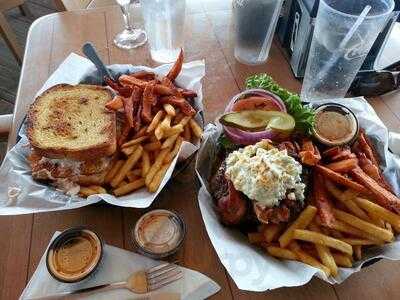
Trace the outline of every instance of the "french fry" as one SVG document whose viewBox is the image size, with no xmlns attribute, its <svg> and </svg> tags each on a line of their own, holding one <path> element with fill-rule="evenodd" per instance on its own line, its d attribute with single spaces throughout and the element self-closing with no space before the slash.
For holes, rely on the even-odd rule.
<svg viewBox="0 0 400 300">
<path fill-rule="evenodd" d="M 176 125 L 180 123 L 180 121 L 186 116 L 181 112 L 177 112 L 177 113 L 174 119 L 173 120 L 173 124 Z M 175 110 L 178 111 L 179 111 L 179 109 Z"/>
<path fill-rule="evenodd" d="M 122 187 L 127 184 L 129 183 L 125 180 L 122 181 L 118 184 L 116 188 L 118 188 Z"/>
<path fill-rule="evenodd" d="M 286 230 L 280 237 L 279 240 L 280 245 L 282 248 L 286 248 L 289 244 L 292 239 L 293 234 L 294 230 L 299 229 L 304 229 L 310 224 L 314 217 L 317 211 L 316 207 L 309 205 L 301 212 L 301 213 L 298 217 Z"/>
<path fill-rule="evenodd" d="M 190 125 L 186 125 L 184 128 L 184 130 L 183 137 L 185 141 L 191 142 L 191 132 Z"/>
<path fill-rule="evenodd" d="M 102 186 L 94 185 L 90 185 L 92 186 L 88 186 L 88 188 L 94 191 L 98 194 L 105 194 L 107 193 L 106 188 L 105 190 Z"/>
<path fill-rule="evenodd" d="M 332 224 L 331 228 L 344 233 L 349 234 L 353 236 L 360 237 L 366 239 L 368 239 L 377 243 L 381 243 L 383 241 L 381 240 L 376 238 L 365 232 L 346 223 L 338 220 L 334 220 L 336 221 Z M 337 238 L 342 239 L 342 235 Z"/>
<path fill-rule="evenodd" d="M 164 135 L 163 137 L 167 138 L 175 134 L 179 134 L 185 130 L 181 124 L 177 124 L 177 125 L 171 127 L 165 130 L 164 131 Z"/>
<path fill-rule="evenodd" d="M 174 147 L 171 152 L 170 152 L 165 156 L 164 161 L 165 164 L 170 163 L 175 157 L 178 153 L 182 144 L 183 140 L 184 139 L 180 136 L 179 136 L 176 141 Z"/>
<path fill-rule="evenodd" d="M 352 261 L 350 257 L 344 254 L 340 253 L 332 253 L 332 255 L 337 265 L 342 267 L 351 268 L 352 266 Z"/>
<path fill-rule="evenodd" d="M 264 235 L 262 233 L 256 232 L 251 232 L 247 234 L 248 238 L 250 243 L 255 244 L 257 244 L 265 241 L 264 239 Z"/>
<path fill-rule="evenodd" d="M 126 184 L 113 190 L 114 195 L 119 196 L 121 196 L 127 194 L 144 186 L 145 184 L 144 179 L 142 178 Z"/>
<path fill-rule="evenodd" d="M 161 149 L 171 148 L 174 144 L 179 135 L 180 134 L 175 134 L 175 135 L 168 137 L 163 143 L 161 147 Z"/>
<path fill-rule="evenodd" d="M 134 166 L 137 163 L 141 156 L 143 151 L 143 147 L 139 145 L 136 150 L 132 153 L 124 164 L 112 180 L 110 184 L 114 188 L 124 179 L 126 175 Z"/>
<path fill-rule="evenodd" d="M 356 158 L 350 158 L 352 159 L 347 159 L 340 161 L 331 163 L 325 166 L 328 168 L 332 170 L 333 171 L 341 173 L 345 173 L 357 167 L 358 163 L 358 159 Z"/>
<path fill-rule="evenodd" d="M 350 188 L 356 191 L 360 192 L 364 194 L 369 194 L 369 190 L 360 184 L 345 177 L 339 173 L 333 171 L 328 168 L 321 165 L 316 165 L 315 167 L 319 172 L 333 181 L 339 184 Z"/>
<path fill-rule="evenodd" d="M 137 179 L 141 177 L 142 168 L 141 170 L 141 168 L 139 169 L 135 169 L 128 172 L 126 176 L 128 178 L 129 182 L 135 181 Z"/>
<path fill-rule="evenodd" d="M 166 113 L 172 117 L 174 117 L 176 114 L 175 108 L 170 104 L 164 104 L 163 107 Z"/>
<path fill-rule="evenodd" d="M 168 169 L 169 165 L 163 165 L 156 173 L 149 184 L 148 187 L 149 192 L 156 192 L 160 185 L 162 180 L 164 177 Z M 146 178 L 147 180 L 147 177 Z"/>
<path fill-rule="evenodd" d="M 151 122 L 148 127 L 147 126 L 146 132 L 149 133 L 156 129 L 159 124 L 164 116 L 165 115 L 163 111 L 161 110 L 156 113 L 156 114 L 153 118 Z"/>
<path fill-rule="evenodd" d="M 376 243 L 374 241 L 361 239 L 347 238 L 343 238 L 340 240 L 350 245 L 354 246 L 371 245 L 376 245 Z"/>
<path fill-rule="evenodd" d="M 339 209 L 334 209 L 334 214 L 336 218 L 350 225 L 368 233 L 376 239 L 382 240 L 388 242 L 392 241 L 393 237 L 393 233 L 361 219 L 343 211 L 337 210 Z"/>
<path fill-rule="evenodd" d="M 345 206 L 348 210 L 358 217 L 364 220 L 368 221 L 370 220 L 367 214 L 353 202 L 353 198 L 357 195 L 353 195 L 348 192 L 343 193 L 337 188 L 335 186 L 331 181 L 327 180 L 325 180 L 325 185 L 329 193 L 330 193 Z"/>
<path fill-rule="evenodd" d="M 264 238 L 267 243 L 271 243 L 273 241 L 277 240 L 278 237 L 280 232 L 283 230 L 283 226 L 282 223 L 278 224 L 270 223 L 271 224 L 266 224 L 263 229 L 263 232 Z"/>
<path fill-rule="evenodd" d="M 363 198 L 357 197 L 356 199 L 355 197 L 355 202 L 362 208 L 368 212 L 388 222 L 398 231 L 400 230 L 400 216 L 386 209 L 379 205 L 368 200 Z"/>
<path fill-rule="evenodd" d="M 144 150 L 145 150 L 149 152 L 151 151 L 155 151 L 160 149 L 162 145 L 160 141 L 156 141 L 158 142 L 154 142 L 146 144 L 143 146 Z"/>
<path fill-rule="evenodd" d="M 272 256 L 283 259 L 293 260 L 297 260 L 297 258 L 296 254 L 292 251 L 288 249 L 278 247 L 274 246 L 267 246 L 266 249 L 268 253 Z"/>
<path fill-rule="evenodd" d="M 97 194 L 98 192 L 87 187 L 85 187 L 81 186 L 79 191 L 79 195 L 85 197 L 87 197 L 91 195 Z"/>
<path fill-rule="evenodd" d="M 191 117 L 189 116 L 185 116 L 185 118 L 184 116 L 178 124 L 182 124 L 180 125 L 185 126 L 190 121 Z"/>
<path fill-rule="evenodd" d="M 203 130 L 201 128 L 194 119 L 190 119 L 189 123 L 192 130 L 192 131 L 197 138 L 200 139 L 201 139 L 203 134 Z"/>
<path fill-rule="evenodd" d="M 142 154 L 142 171 L 141 175 L 144 179 L 150 168 L 150 159 L 149 154 L 145 149 Z"/>
<path fill-rule="evenodd" d="M 171 126 L 171 122 L 172 118 L 170 114 L 169 116 L 168 113 L 161 122 L 159 126 L 160 126 L 162 131 L 168 130 Z"/>
<path fill-rule="evenodd" d="M 362 246 L 360 245 L 355 245 L 354 244 L 353 249 L 354 256 L 356 260 L 360 260 L 362 257 Z"/>
<path fill-rule="evenodd" d="M 149 138 L 147 137 L 149 136 L 142 136 L 124 143 L 124 144 L 121 145 L 121 148 L 125 148 L 135 145 L 139 144 Z"/>
<path fill-rule="evenodd" d="M 154 132 L 154 134 L 157 139 L 157 140 L 161 140 L 163 138 L 163 134 L 164 134 L 163 130 L 161 126 L 161 122 L 156 128 Z"/>
<path fill-rule="evenodd" d="M 136 149 L 138 145 L 134 145 L 129 147 L 123 148 L 122 147 L 121 152 L 125 154 L 126 156 L 130 156 Z"/>
<path fill-rule="evenodd" d="M 336 276 L 338 271 L 338 269 L 334 259 L 329 248 L 327 246 L 319 244 L 315 244 L 315 247 L 317 251 L 319 257 L 322 263 L 328 268 L 329 268 L 332 276 Z M 316 232 L 320 232 L 320 230 L 317 225 L 311 223 L 310 228 L 310 229 Z"/>
<path fill-rule="evenodd" d="M 171 150 L 168 148 L 165 149 L 162 149 L 158 156 L 157 156 L 155 161 L 153 165 L 150 168 L 146 176 L 145 182 L 148 188 L 154 177 L 161 167 L 165 157 L 169 152 Z"/>
<path fill-rule="evenodd" d="M 147 132 L 148 127 L 144 126 L 145 127 L 140 128 L 135 134 L 133 137 L 133 139 L 135 139 L 143 136 L 146 135 L 146 130 Z"/>
<path fill-rule="evenodd" d="M 372 223 L 377 226 L 382 228 L 386 228 L 385 225 L 384 219 L 383 221 L 378 215 L 377 215 L 372 212 L 367 212 L 367 214 L 369 217 L 371 221 L 371 223 Z"/>
<path fill-rule="evenodd" d="M 114 177 L 118 171 L 124 163 L 124 161 L 123 160 L 119 160 L 114 163 L 114 164 L 108 172 L 105 177 L 104 182 L 109 183 Z"/>
<path fill-rule="evenodd" d="M 293 241 L 289 244 L 289 249 L 296 254 L 297 259 L 302 262 L 306 264 L 310 265 L 323 271 L 328 278 L 330 274 L 330 269 L 326 267 L 326 266 L 322 264 L 316 259 L 301 249 L 299 245 Z"/>
<path fill-rule="evenodd" d="M 352 255 L 352 246 L 342 241 L 320 233 L 302 229 L 295 229 L 293 232 L 293 239 L 295 239 L 322 245 L 335 249 L 347 254 Z"/>
</svg>

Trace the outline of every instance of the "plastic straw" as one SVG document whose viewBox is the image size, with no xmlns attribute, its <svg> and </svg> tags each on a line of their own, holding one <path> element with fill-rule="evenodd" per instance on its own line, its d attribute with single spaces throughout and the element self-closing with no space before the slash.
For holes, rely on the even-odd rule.
<svg viewBox="0 0 400 300">
<path fill-rule="evenodd" d="M 321 70 L 317 75 L 316 78 L 319 79 L 321 75 L 326 74 L 328 70 L 332 65 L 336 64 L 337 61 L 340 57 L 340 50 L 342 50 L 349 41 L 360 26 L 368 14 L 371 9 L 371 5 L 367 5 L 363 10 L 357 19 L 344 38 L 339 45 L 338 49 L 328 62 L 327 62 Z"/>
</svg>

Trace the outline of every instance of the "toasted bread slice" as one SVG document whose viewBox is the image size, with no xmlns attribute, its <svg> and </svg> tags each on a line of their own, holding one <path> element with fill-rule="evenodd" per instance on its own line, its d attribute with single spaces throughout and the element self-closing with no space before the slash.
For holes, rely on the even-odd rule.
<svg viewBox="0 0 400 300">
<path fill-rule="evenodd" d="M 116 149 L 116 121 L 115 112 L 110 111 L 105 108 L 105 104 L 112 99 L 112 93 L 107 89 L 99 86 L 85 85 L 77 85 L 75 86 L 63 84 L 54 86 L 35 99 L 28 113 L 27 131 L 29 140 L 32 147 L 37 154 L 50 158 L 67 158 L 77 160 L 91 160 L 95 158 L 112 155 Z"/>
</svg>

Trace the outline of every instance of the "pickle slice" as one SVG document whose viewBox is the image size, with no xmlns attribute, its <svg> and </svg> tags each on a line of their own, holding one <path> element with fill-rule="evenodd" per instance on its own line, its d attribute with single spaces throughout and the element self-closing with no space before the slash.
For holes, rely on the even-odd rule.
<svg viewBox="0 0 400 300">
<path fill-rule="evenodd" d="M 247 131 L 262 131 L 270 129 L 286 133 L 290 133 L 294 129 L 295 125 L 295 121 L 293 117 L 286 113 L 278 111 L 250 110 L 245 110 L 247 111 L 231 112 L 224 115 L 219 119 L 220 123 L 226 126 L 232 127 Z"/>
</svg>

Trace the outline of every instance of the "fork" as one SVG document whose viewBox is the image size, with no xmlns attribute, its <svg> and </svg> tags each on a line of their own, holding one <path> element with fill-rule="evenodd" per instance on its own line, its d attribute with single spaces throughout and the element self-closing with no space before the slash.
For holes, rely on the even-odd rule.
<svg viewBox="0 0 400 300">
<path fill-rule="evenodd" d="M 85 288 L 66 293 L 38 298 L 33 298 L 36 299 L 48 300 L 55 299 L 70 299 L 78 296 L 82 296 L 82 294 L 106 291 L 117 289 L 127 289 L 137 294 L 144 294 L 158 289 L 164 286 L 174 282 L 182 278 L 183 274 L 176 264 L 165 263 L 151 268 L 133 273 L 126 281 L 111 283 Z"/>
</svg>

